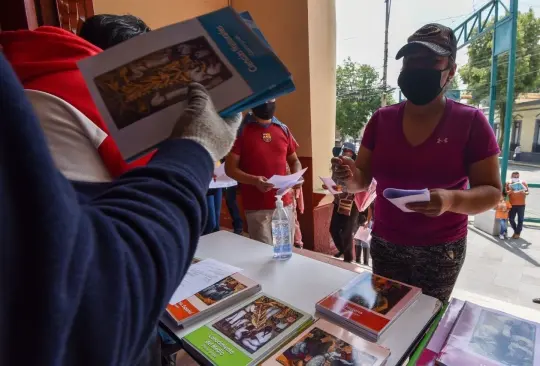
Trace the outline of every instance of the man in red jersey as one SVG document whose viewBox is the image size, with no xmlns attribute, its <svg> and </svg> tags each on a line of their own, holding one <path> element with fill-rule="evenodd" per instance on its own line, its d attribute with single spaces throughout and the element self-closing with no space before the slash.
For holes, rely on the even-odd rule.
<svg viewBox="0 0 540 366">
<path fill-rule="evenodd" d="M 240 189 L 247 221 L 249 234 L 251 238 L 268 244 L 272 244 L 271 225 L 272 215 L 275 209 L 275 191 L 272 184 L 268 183 L 268 179 L 274 175 L 287 175 L 287 165 L 292 173 L 300 171 L 302 167 L 296 153 L 298 145 L 287 126 L 281 122 L 274 116 L 276 105 L 273 99 L 263 104 L 253 108 L 251 113 L 246 116 L 234 146 L 227 158 L 225 167 L 227 175 L 240 183 Z M 286 207 L 290 221 L 291 237 L 294 232 L 294 216 L 291 193 L 283 197 L 284 206 Z"/>
</svg>

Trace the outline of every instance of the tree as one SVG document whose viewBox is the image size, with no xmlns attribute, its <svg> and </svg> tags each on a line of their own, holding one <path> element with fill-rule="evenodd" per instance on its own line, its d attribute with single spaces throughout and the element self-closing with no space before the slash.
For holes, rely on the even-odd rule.
<svg viewBox="0 0 540 366">
<path fill-rule="evenodd" d="M 343 63 L 337 67 L 336 78 L 337 93 L 336 118 L 336 126 L 338 130 L 343 138 L 347 136 L 356 138 L 370 117 L 381 105 L 382 89 L 378 72 L 371 66 L 354 62 L 349 57 Z M 393 103 L 392 95 L 388 95 L 388 104 Z"/>
<path fill-rule="evenodd" d="M 529 12 L 518 14 L 518 22 L 516 50 L 515 79 L 513 101 L 521 93 L 534 91 L 540 89 L 540 18 L 536 18 L 531 8 Z M 462 79 L 472 94 L 472 103 L 479 104 L 483 102 L 489 97 L 490 90 L 492 45 L 493 31 L 470 44 L 468 52 L 469 59 L 468 64 L 463 66 L 459 73 Z M 506 111 L 506 100 L 507 78 L 509 58 L 507 53 L 498 56 L 496 111 L 498 109 L 500 124 L 500 131 L 504 132 L 504 118 Z M 503 139 L 503 133 L 501 133 L 499 145 Z"/>
</svg>

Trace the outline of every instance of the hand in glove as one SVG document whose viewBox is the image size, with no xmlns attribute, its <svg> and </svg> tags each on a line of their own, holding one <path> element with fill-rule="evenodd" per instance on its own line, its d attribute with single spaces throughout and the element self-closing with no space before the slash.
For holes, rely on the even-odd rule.
<svg viewBox="0 0 540 366">
<path fill-rule="evenodd" d="M 204 87 L 197 83 L 190 83 L 188 93 L 188 105 L 178 120 L 171 135 L 172 139 L 179 138 L 192 140 L 203 146 L 209 153 L 214 161 L 218 161 L 229 153 L 235 140 L 237 132 L 241 122 L 241 113 L 225 119 L 221 118 L 216 111 L 208 93 Z"/>
</svg>

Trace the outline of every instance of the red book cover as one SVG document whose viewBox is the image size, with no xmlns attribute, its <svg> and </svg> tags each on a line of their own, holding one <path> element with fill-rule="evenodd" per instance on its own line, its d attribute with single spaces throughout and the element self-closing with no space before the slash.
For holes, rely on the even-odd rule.
<svg viewBox="0 0 540 366">
<path fill-rule="evenodd" d="M 366 272 L 365 272 L 355 278 L 343 288 L 326 297 L 317 304 L 317 310 L 327 315 L 331 313 L 343 318 L 348 322 L 365 329 L 372 333 L 379 334 L 402 312 L 415 301 L 421 293 L 421 289 Z"/>
<path fill-rule="evenodd" d="M 177 322 L 178 325 L 181 325 L 187 320 L 202 312 L 206 312 L 220 303 L 233 297 L 238 297 L 240 294 L 245 292 L 248 296 L 258 290 L 259 286 L 256 282 L 241 274 L 237 273 L 227 277 L 190 297 L 175 304 L 168 304 L 166 310 L 170 317 Z M 239 301 L 243 300 L 243 297 L 237 300 Z"/>
</svg>

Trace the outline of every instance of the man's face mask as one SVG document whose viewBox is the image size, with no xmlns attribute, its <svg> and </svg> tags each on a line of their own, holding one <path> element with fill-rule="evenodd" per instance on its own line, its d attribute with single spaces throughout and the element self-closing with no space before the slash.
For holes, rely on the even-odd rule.
<svg viewBox="0 0 540 366">
<path fill-rule="evenodd" d="M 275 102 L 268 102 L 266 103 L 253 108 L 252 109 L 253 114 L 257 117 L 263 120 L 269 120 L 273 118 L 275 112 L 276 106 Z"/>
<path fill-rule="evenodd" d="M 441 92 L 448 81 L 448 76 L 444 77 L 444 72 L 449 70 L 450 66 L 443 70 L 439 70 L 432 68 L 413 68 L 405 67 L 401 72 L 398 79 L 398 84 L 405 97 L 412 103 L 415 105 L 421 106 L 426 105 L 433 101 Z"/>
</svg>

